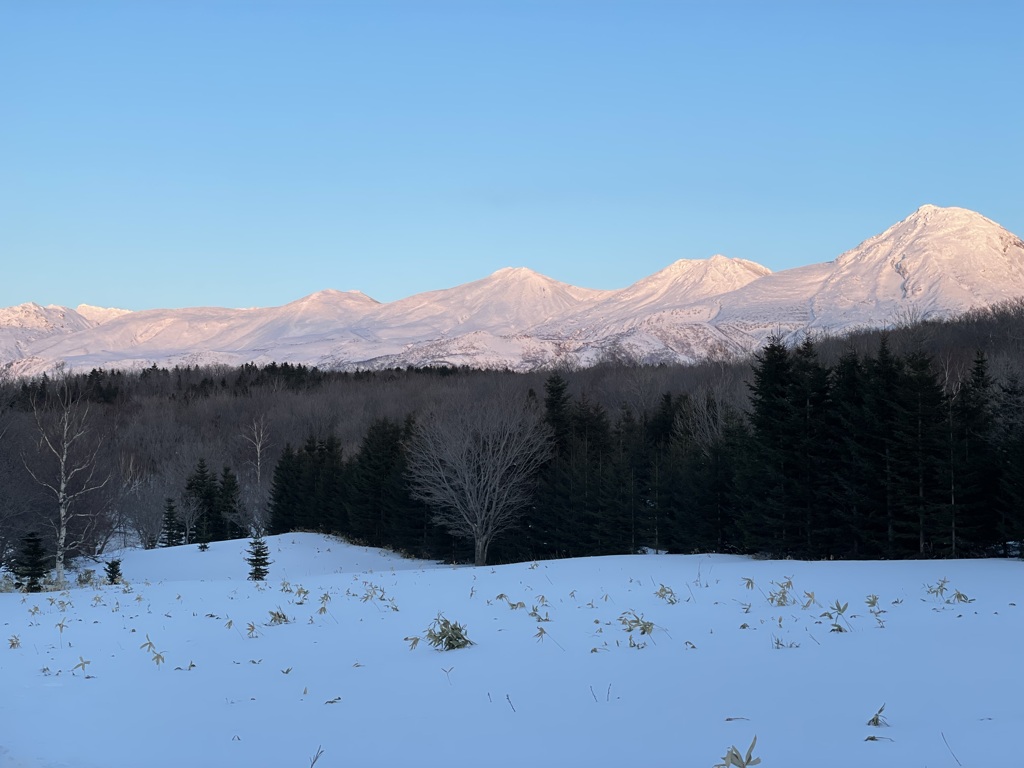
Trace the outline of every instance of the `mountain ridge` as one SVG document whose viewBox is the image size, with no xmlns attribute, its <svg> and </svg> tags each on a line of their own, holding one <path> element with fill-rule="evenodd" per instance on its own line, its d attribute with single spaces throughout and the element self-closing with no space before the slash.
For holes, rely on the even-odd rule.
<svg viewBox="0 0 1024 768">
<path fill-rule="evenodd" d="M 591 365 L 604 359 L 649 363 L 680 362 L 751 352 L 777 331 L 788 337 L 888 324 L 900 317 L 934 317 L 1024 296 L 1024 240 L 972 210 L 924 205 L 902 220 L 829 261 L 774 272 L 754 262 L 716 254 L 706 259 L 682 259 L 619 290 L 596 290 L 563 283 L 524 267 L 506 267 L 476 281 L 382 303 L 358 291 L 321 290 L 278 307 L 239 309 L 209 307 L 128 311 L 81 305 L 76 309 L 30 303 L 0 309 L 0 365 L 16 376 L 40 374 L 60 362 L 74 369 L 287 362 L 339 369 L 450 365 L 521 370 L 567 365 Z"/>
</svg>

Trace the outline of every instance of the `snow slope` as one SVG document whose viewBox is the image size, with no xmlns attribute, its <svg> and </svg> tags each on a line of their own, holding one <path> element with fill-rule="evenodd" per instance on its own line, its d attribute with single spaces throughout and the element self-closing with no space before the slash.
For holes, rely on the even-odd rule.
<svg viewBox="0 0 1024 768">
<path fill-rule="evenodd" d="M 583 365 L 621 357 L 648 363 L 687 361 L 753 351 L 773 332 L 795 339 L 808 332 L 838 333 L 861 326 L 882 326 L 905 319 L 935 317 L 1024 295 L 1024 242 L 989 219 L 969 210 L 925 205 L 905 219 L 831 261 L 774 273 L 752 262 L 718 255 L 702 260 L 682 260 L 619 291 L 599 291 L 566 285 L 525 268 L 506 268 L 478 281 L 381 304 L 358 292 L 323 291 L 277 308 L 238 310 L 204 308 L 131 312 L 82 307 L 83 315 L 66 308 L 25 305 L 0 311 L 0 362 L 17 375 L 39 374 L 61 360 L 74 368 L 108 367 L 127 368 L 208 363 L 291 362 L 343 369 L 450 364 L 523 370 L 558 364 Z"/>
<path fill-rule="evenodd" d="M 732 744 L 744 752 L 755 735 L 762 766 L 804 767 L 1012 765 L 1024 722 L 1018 666 L 1024 564 L 1019 561 L 807 562 L 756 561 L 734 556 L 624 556 L 471 568 L 411 561 L 308 533 L 268 538 L 273 562 L 266 585 L 246 581 L 245 542 L 220 542 L 203 554 L 193 547 L 122 554 L 126 585 L 78 588 L 57 594 L 0 594 L 0 620 L 8 642 L 0 651 L 0 767 L 134 768 L 144 766 L 307 765 L 322 747 L 316 767 L 479 764 L 494 766 L 713 766 Z M 439 613 L 465 625 L 473 647 L 440 653 L 423 640 L 409 650 Z M 884 703 L 884 726 L 866 724 Z M 273 623 L 271 612 L 285 614 L 288 623 Z"/>
<path fill-rule="evenodd" d="M 92 327 L 95 323 L 83 315 L 69 308 L 51 305 L 46 307 L 31 302 L 7 308 L 0 308 L 0 361 L 15 360 L 23 356 L 33 343 L 40 342 L 56 337 L 63 337 Z"/>
</svg>

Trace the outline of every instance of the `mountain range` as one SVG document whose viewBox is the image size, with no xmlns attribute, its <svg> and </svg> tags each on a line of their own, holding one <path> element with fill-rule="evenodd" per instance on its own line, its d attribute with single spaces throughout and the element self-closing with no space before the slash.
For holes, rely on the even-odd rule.
<svg viewBox="0 0 1024 768">
<path fill-rule="evenodd" d="M 647 363 L 686 362 L 751 352 L 775 332 L 795 341 L 807 333 L 841 333 L 855 328 L 885 326 L 905 319 L 937 317 L 1024 296 L 1024 241 L 973 210 L 927 205 L 832 261 L 775 272 L 753 262 L 717 255 L 701 260 L 681 260 L 621 290 L 601 291 L 567 285 L 525 268 L 506 268 L 467 284 L 381 303 L 357 291 L 324 290 L 279 307 L 248 309 L 202 308 L 129 311 L 82 305 L 76 308 L 28 303 L 0 310 L 0 365 L 15 376 L 37 375 L 63 363 L 75 370 L 98 368 L 134 369 L 157 366 L 290 362 L 344 370 L 441 365 L 528 370 L 542 367 L 591 365 L 606 359 Z"/>
</svg>

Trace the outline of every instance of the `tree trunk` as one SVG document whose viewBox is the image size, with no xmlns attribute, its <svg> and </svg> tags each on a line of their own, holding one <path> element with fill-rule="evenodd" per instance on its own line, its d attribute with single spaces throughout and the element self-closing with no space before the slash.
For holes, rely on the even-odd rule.
<svg viewBox="0 0 1024 768">
<path fill-rule="evenodd" d="M 487 553 L 489 542 L 483 535 L 478 535 L 474 541 L 474 566 L 486 566 Z"/>
</svg>

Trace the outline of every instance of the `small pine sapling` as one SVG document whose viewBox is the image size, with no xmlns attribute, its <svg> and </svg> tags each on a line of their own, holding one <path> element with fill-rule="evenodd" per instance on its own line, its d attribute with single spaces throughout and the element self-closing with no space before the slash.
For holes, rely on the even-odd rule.
<svg viewBox="0 0 1024 768">
<path fill-rule="evenodd" d="M 265 581 L 269 572 L 269 566 L 271 562 L 269 559 L 269 549 L 262 535 L 258 534 L 251 539 L 247 552 L 246 562 L 250 568 L 248 580 L 259 582 Z"/>
<path fill-rule="evenodd" d="M 121 560 L 115 558 L 107 562 L 104 567 L 105 576 L 108 584 L 113 585 L 119 583 L 122 579 L 121 564 Z"/>
</svg>

